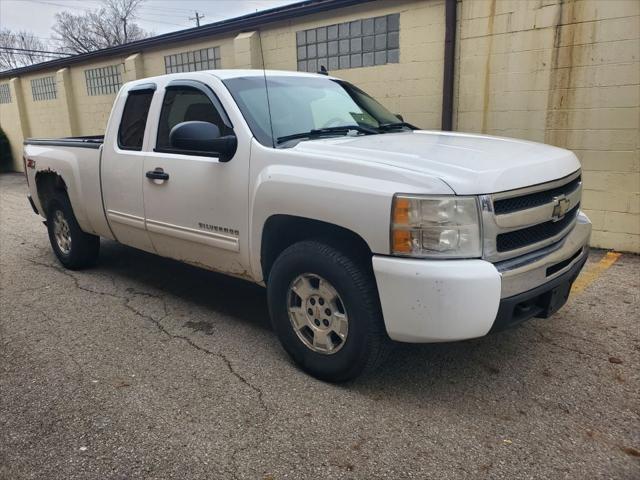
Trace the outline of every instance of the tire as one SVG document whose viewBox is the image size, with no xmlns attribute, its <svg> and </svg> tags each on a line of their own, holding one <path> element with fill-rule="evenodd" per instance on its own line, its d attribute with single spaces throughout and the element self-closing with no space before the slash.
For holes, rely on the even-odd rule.
<svg viewBox="0 0 640 480">
<path fill-rule="evenodd" d="M 391 343 L 385 329 L 376 285 L 370 265 L 362 261 L 355 260 L 358 256 L 347 254 L 336 248 L 319 241 L 310 240 L 294 244 L 285 250 L 274 262 L 268 278 L 267 291 L 270 315 L 273 327 L 286 351 L 303 370 L 321 380 L 332 382 L 343 382 L 376 369 L 386 355 Z M 345 317 L 348 327 L 342 332 L 322 333 L 319 328 L 334 329 L 334 323 L 342 325 Z M 295 295 L 291 289 L 295 286 L 308 294 L 309 288 L 313 295 Z M 330 319 L 321 318 L 331 308 L 323 309 L 327 304 L 333 309 Z M 317 321 L 330 321 L 331 325 L 310 325 Z M 331 290 L 327 287 L 331 287 L 338 297 L 331 300 Z M 317 311 L 324 294 L 328 298 Z M 297 312 L 290 317 L 290 306 Z M 347 332 L 344 340 L 337 334 Z M 318 296 L 315 304 L 311 304 L 314 295 Z M 316 332 L 321 332 L 316 346 Z M 333 344 L 333 350 L 329 351 L 328 344 Z"/>
<path fill-rule="evenodd" d="M 73 270 L 82 269 L 95 265 L 99 252 L 100 240 L 98 236 L 88 234 L 82 231 L 73 212 L 68 196 L 62 192 L 57 192 L 49 203 L 47 214 L 47 227 L 50 241 L 53 251 L 60 262 L 65 268 Z M 62 238 L 56 236 L 61 233 Z"/>
</svg>

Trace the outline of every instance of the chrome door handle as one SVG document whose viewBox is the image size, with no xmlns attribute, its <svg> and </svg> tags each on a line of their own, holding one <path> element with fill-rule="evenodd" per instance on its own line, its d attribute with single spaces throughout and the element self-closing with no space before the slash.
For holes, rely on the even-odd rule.
<svg viewBox="0 0 640 480">
<path fill-rule="evenodd" d="M 145 175 L 148 179 L 157 180 L 168 180 L 169 178 L 169 174 L 163 171 L 163 169 L 159 167 L 152 171 L 147 171 Z"/>
</svg>

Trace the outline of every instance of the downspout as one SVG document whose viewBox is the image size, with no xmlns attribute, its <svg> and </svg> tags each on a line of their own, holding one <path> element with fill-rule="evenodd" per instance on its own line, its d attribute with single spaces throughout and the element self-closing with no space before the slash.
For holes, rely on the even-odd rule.
<svg viewBox="0 0 640 480">
<path fill-rule="evenodd" d="M 443 90 L 442 105 L 442 114 L 441 129 L 444 131 L 451 131 L 453 126 L 454 89 L 455 51 L 457 12 L 457 0 L 445 0 L 445 31 L 444 54 Z"/>
</svg>

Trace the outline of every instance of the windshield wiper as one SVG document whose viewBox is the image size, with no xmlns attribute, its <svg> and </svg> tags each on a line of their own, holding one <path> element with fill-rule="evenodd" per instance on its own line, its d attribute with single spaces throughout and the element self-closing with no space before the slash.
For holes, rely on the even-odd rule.
<svg viewBox="0 0 640 480">
<path fill-rule="evenodd" d="M 277 144 L 282 143 L 290 140 L 306 138 L 315 138 L 327 135 L 338 134 L 342 133 L 346 134 L 350 131 L 356 131 L 365 134 L 375 134 L 379 133 L 376 129 L 359 125 L 347 125 L 343 126 L 329 127 L 314 129 L 307 132 L 303 132 L 279 137 L 277 139 Z"/>
<path fill-rule="evenodd" d="M 416 130 L 418 128 L 413 125 L 409 123 L 403 121 L 401 122 L 397 122 L 383 123 L 379 125 L 379 129 L 384 131 L 388 131 L 399 128 L 408 128 L 412 130 Z"/>
</svg>

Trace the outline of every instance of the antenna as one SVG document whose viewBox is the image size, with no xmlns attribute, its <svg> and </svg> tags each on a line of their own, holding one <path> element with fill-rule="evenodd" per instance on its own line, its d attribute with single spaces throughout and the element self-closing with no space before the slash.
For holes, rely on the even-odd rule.
<svg viewBox="0 0 640 480">
<path fill-rule="evenodd" d="M 264 58 L 264 54 L 261 35 L 261 32 L 258 28 L 258 32 L 260 43 L 260 50 L 262 63 L 263 75 L 264 80 L 266 97 L 270 131 L 272 140 L 272 145 L 274 149 L 276 147 L 273 129 L 272 117 L 271 112 L 269 94 L 265 63 Z"/>
</svg>

